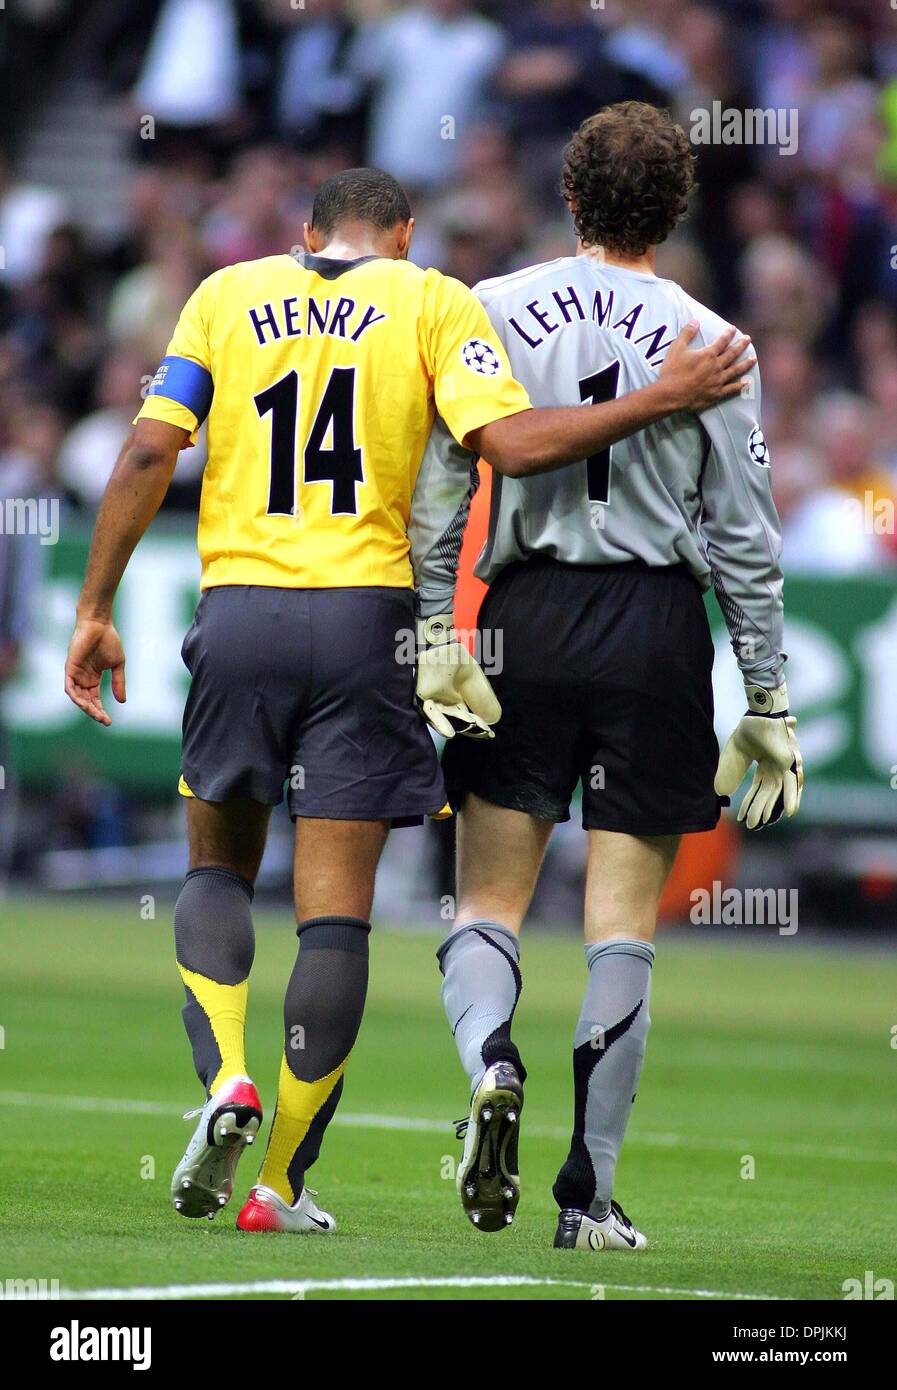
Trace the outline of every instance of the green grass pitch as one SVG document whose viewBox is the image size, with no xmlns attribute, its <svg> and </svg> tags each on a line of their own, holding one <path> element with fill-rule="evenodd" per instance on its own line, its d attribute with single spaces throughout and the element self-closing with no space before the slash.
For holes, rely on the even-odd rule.
<svg viewBox="0 0 897 1390">
<path fill-rule="evenodd" d="M 338 1117 L 310 1180 L 340 1225 L 334 1238 L 240 1235 L 233 1220 L 255 1174 L 259 1151 L 244 1156 L 233 1203 L 211 1223 L 180 1220 L 169 1206 L 167 1183 L 191 1129 L 178 1115 L 201 1100 L 180 1021 L 181 991 L 173 964 L 168 907 L 146 922 L 136 900 L 93 908 L 85 903 L 12 900 L 4 904 L 0 1077 L 4 1123 L 0 1132 L 0 1283 L 11 1278 L 56 1278 L 65 1289 L 203 1286 L 204 1296 L 339 1298 L 658 1298 L 742 1295 L 839 1299 L 848 1278 L 897 1278 L 892 1226 L 894 1174 L 897 962 L 870 951 L 823 952 L 788 938 L 761 945 L 745 930 L 724 945 L 661 937 L 655 974 L 648 1058 L 618 1177 L 618 1198 L 649 1237 L 650 1249 L 637 1255 L 555 1252 L 551 1182 L 565 1152 L 570 1114 L 570 1045 L 585 974 L 576 939 L 525 936 L 517 1039 L 530 1070 L 521 1149 L 523 1195 L 515 1226 L 494 1236 L 476 1233 L 460 1212 L 449 1171 L 460 1150 L 451 1123 L 465 1110 L 466 1090 L 441 1010 L 434 937 L 374 929 L 370 1002 Z M 250 995 L 249 1062 L 270 1116 L 280 1048 L 281 993 L 296 949 L 288 914 L 258 913 L 258 945 Z"/>
</svg>

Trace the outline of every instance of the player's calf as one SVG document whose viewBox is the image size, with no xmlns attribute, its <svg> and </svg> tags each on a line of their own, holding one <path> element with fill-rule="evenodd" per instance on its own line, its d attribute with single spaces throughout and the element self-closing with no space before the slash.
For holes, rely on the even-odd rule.
<svg viewBox="0 0 897 1390">
<path fill-rule="evenodd" d="M 513 1221 L 520 1193 L 517 1138 L 526 1073 L 510 1032 L 521 989 L 518 942 L 514 933 L 497 922 L 485 919 L 464 924 L 452 932 L 436 953 L 444 976 L 443 1000 L 458 1051 L 472 1087 L 470 1117 L 458 1128 L 466 1143 L 457 1175 L 457 1186 L 463 1208 L 474 1226 L 483 1231 L 499 1230 Z"/>
</svg>

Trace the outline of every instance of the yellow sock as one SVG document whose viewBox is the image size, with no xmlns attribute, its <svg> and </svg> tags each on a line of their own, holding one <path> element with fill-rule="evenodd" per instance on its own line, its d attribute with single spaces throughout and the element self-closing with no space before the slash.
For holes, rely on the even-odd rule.
<svg viewBox="0 0 897 1390">
<path fill-rule="evenodd" d="M 245 1055 L 245 1026 L 248 997 L 248 979 L 234 985 L 225 985 L 193 972 L 178 964 L 178 968 L 184 982 L 208 1018 L 221 1058 L 221 1065 L 210 1086 L 210 1094 L 214 1094 L 224 1082 L 234 1076 L 247 1074 Z"/>
<path fill-rule="evenodd" d="M 276 1112 L 268 1147 L 259 1177 L 259 1183 L 272 1189 L 291 1206 L 301 1194 L 294 1193 L 288 1177 L 288 1169 L 297 1151 L 308 1132 L 314 1118 L 332 1093 L 344 1072 L 348 1057 L 335 1069 L 326 1076 L 313 1082 L 301 1081 L 292 1073 L 284 1056 L 281 1063 Z"/>
</svg>

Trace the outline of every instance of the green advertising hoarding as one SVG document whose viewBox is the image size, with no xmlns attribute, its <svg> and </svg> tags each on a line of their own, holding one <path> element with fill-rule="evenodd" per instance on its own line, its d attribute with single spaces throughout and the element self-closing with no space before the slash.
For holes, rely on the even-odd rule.
<svg viewBox="0 0 897 1390">
<path fill-rule="evenodd" d="M 105 699 L 115 721 L 109 730 L 86 721 L 63 695 L 62 680 L 64 658 L 87 552 L 88 535 L 72 536 L 44 548 L 45 572 L 33 630 L 20 673 L 4 697 L 5 722 L 12 731 L 14 764 L 25 787 L 46 788 L 82 770 L 121 782 L 139 794 L 172 791 L 178 778 L 180 721 L 188 679 L 179 650 L 196 602 L 199 570 L 193 530 L 180 524 L 159 522 L 140 544 L 126 573 L 116 605 L 116 620 L 127 656 L 127 705 L 117 708 L 108 693 Z M 897 825 L 897 577 L 884 575 L 849 578 L 794 576 L 786 584 L 788 677 L 792 708 L 796 711 L 808 782 L 801 820 Z M 717 647 L 715 678 L 718 735 L 726 735 L 744 710 L 742 682 L 713 596 L 707 601 Z"/>
</svg>

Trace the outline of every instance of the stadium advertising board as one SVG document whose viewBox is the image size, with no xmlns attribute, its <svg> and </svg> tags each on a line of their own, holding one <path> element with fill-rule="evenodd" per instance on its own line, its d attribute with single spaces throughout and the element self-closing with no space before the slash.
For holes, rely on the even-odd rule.
<svg viewBox="0 0 897 1390">
<path fill-rule="evenodd" d="M 45 568 L 36 621 L 19 676 L 5 694 L 5 722 L 12 732 L 15 763 L 26 787 L 50 786 L 62 771 L 93 770 L 144 793 L 173 789 L 177 777 L 180 722 L 188 678 L 179 650 L 196 601 L 199 569 L 192 531 L 161 524 L 140 544 L 123 579 L 115 614 L 127 655 L 127 705 L 116 708 L 108 695 L 114 723 L 107 731 L 89 723 L 63 695 L 62 668 L 87 551 L 88 536 L 69 537 L 44 550 Z M 897 824 L 897 584 L 887 577 L 825 578 L 791 577 L 786 584 L 786 637 L 789 691 L 798 718 L 808 781 L 801 819 Z M 718 734 L 723 738 L 743 711 L 741 680 L 713 597 L 707 600 L 717 646 L 716 687 Z"/>
</svg>

